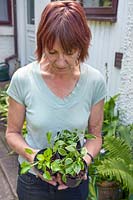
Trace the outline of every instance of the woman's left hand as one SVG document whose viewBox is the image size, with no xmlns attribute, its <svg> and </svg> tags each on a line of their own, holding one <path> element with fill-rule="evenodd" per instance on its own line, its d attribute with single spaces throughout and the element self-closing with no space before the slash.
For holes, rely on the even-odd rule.
<svg viewBox="0 0 133 200">
<path fill-rule="evenodd" d="M 58 183 L 59 184 L 58 189 L 59 190 L 67 189 L 69 187 L 63 183 L 61 177 L 61 176 L 58 172 L 56 179 L 56 180 Z M 85 180 L 87 180 L 87 174 L 85 174 L 82 179 Z"/>
<path fill-rule="evenodd" d="M 56 179 L 56 180 L 58 183 L 59 184 L 58 189 L 59 190 L 67 189 L 68 187 L 68 186 L 64 184 L 61 178 L 61 176 L 58 172 Z"/>
</svg>

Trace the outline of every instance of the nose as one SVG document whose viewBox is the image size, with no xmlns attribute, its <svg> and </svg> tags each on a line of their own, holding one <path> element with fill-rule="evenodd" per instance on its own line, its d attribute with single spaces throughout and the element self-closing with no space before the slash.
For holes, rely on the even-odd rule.
<svg viewBox="0 0 133 200">
<path fill-rule="evenodd" d="M 59 66 L 65 66 L 63 65 L 67 62 L 66 61 L 64 54 L 59 54 L 57 60 L 56 61 Z"/>
</svg>

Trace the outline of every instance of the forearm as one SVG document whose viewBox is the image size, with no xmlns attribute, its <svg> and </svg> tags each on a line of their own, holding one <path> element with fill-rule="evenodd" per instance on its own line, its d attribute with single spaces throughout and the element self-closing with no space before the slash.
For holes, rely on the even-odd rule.
<svg viewBox="0 0 133 200">
<path fill-rule="evenodd" d="M 86 147 L 89 154 L 92 154 L 90 155 L 92 156 L 86 155 L 84 159 L 85 159 L 85 160 L 88 164 L 88 166 L 91 162 L 91 156 L 93 157 L 95 157 L 99 152 L 101 148 L 102 144 L 102 137 L 101 133 L 103 121 L 104 115 L 103 117 L 103 112 L 104 100 L 101 100 L 101 101 L 94 105 L 93 106 L 91 110 L 91 112 L 88 124 L 88 133 L 90 133 L 94 136 L 96 137 L 93 139 L 87 140 L 85 146 Z"/>
<path fill-rule="evenodd" d="M 95 139 L 87 140 L 84 146 L 87 148 L 87 152 L 91 154 L 93 158 L 99 153 L 102 145 L 102 137 L 96 137 Z M 88 165 L 92 162 L 91 157 L 88 155 L 87 154 L 84 158 L 84 159 Z"/>
<path fill-rule="evenodd" d="M 36 154 L 39 150 L 38 149 L 34 149 L 29 146 L 26 142 L 23 137 L 20 133 L 10 132 L 9 133 L 7 128 L 6 135 L 6 139 L 9 146 L 17 153 L 27 160 L 27 161 L 32 162 L 33 162 L 33 160 Z M 25 151 L 26 148 L 28 148 L 32 150 L 33 152 L 33 154 L 30 154 Z"/>
</svg>

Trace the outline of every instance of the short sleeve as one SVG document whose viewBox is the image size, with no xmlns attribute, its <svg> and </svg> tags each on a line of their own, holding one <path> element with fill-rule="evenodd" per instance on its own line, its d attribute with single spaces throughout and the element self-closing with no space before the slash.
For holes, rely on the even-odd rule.
<svg viewBox="0 0 133 200">
<path fill-rule="evenodd" d="M 107 91 L 106 88 L 106 84 L 104 78 L 100 72 L 99 72 L 96 77 L 96 78 L 93 89 L 92 106 L 93 105 L 97 103 L 101 100 L 105 98 L 106 96 Z"/>
<path fill-rule="evenodd" d="M 19 75 L 20 73 L 19 68 L 13 75 L 9 86 L 7 90 L 7 94 L 11 97 L 16 101 L 21 104 L 24 105 L 24 94 L 23 81 L 20 75 Z"/>
</svg>

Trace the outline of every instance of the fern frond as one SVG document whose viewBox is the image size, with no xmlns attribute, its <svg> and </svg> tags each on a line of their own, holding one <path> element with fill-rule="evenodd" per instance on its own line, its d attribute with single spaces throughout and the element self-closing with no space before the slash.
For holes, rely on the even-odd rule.
<svg viewBox="0 0 133 200">
<path fill-rule="evenodd" d="M 130 170 L 129 167 L 126 162 L 123 162 L 125 161 L 119 158 L 117 159 L 115 158 L 113 158 L 109 160 L 107 159 L 103 160 L 99 166 L 97 166 L 97 171 L 100 176 L 106 178 L 104 177 L 108 177 L 110 178 L 115 177 L 116 181 L 117 181 L 122 185 L 123 189 L 125 188 L 129 190 L 130 194 L 131 193 L 133 192 L 133 162 L 130 166 Z"/>
<path fill-rule="evenodd" d="M 128 144 L 121 138 L 110 136 L 106 136 L 104 139 L 104 142 L 103 147 L 107 153 L 106 152 L 106 157 L 111 158 L 120 158 L 125 161 L 126 165 L 131 164 L 129 163 L 133 163 L 132 154 L 131 150 Z"/>
</svg>

